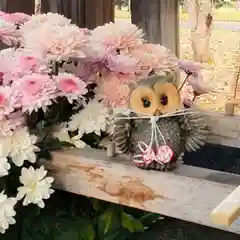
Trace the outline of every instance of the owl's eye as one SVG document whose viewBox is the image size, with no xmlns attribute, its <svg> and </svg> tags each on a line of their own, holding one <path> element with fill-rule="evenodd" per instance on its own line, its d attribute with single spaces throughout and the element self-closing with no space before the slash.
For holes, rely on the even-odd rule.
<svg viewBox="0 0 240 240">
<path fill-rule="evenodd" d="M 151 103 L 149 99 L 145 97 L 146 98 L 143 98 L 141 99 L 143 104 L 144 108 L 149 108 L 151 105 Z"/>
<path fill-rule="evenodd" d="M 117 54 L 120 55 L 120 49 L 116 49 Z"/>
<path fill-rule="evenodd" d="M 167 96 L 164 94 L 162 94 L 160 98 L 160 103 L 165 106 L 168 104 L 168 96 Z"/>
</svg>

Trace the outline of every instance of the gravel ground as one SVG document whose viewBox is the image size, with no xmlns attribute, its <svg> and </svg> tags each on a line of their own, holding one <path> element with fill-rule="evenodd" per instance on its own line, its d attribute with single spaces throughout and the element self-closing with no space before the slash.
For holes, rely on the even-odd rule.
<svg viewBox="0 0 240 240">
<path fill-rule="evenodd" d="M 240 50 L 240 31 L 235 31 L 220 29 L 213 29 L 212 31 L 211 42 L 210 46 L 212 55 L 215 63 L 211 66 L 207 66 L 204 72 L 205 81 L 209 83 L 213 87 L 214 91 L 208 94 L 202 96 L 197 100 L 198 105 L 205 109 L 216 111 L 224 111 L 224 107 L 225 101 L 231 97 L 233 92 L 232 89 L 232 84 L 235 77 L 236 69 L 236 57 Z M 181 58 L 190 59 L 192 58 L 192 52 L 190 36 L 190 29 L 180 29 L 180 42 Z"/>
</svg>

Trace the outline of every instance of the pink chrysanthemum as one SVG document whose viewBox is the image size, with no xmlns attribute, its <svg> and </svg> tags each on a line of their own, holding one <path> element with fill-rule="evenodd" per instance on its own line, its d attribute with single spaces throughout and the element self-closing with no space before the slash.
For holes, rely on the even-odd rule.
<svg viewBox="0 0 240 240">
<path fill-rule="evenodd" d="M 17 31 L 15 26 L 13 25 L 15 24 L 8 23 L 0 19 L 0 41 L 1 41 L 7 45 L 10 46 L 16 46 L 18 44 L 20 37 L 20 33 Z"/>
<path fill-rule="evenodd" d="M 81 80 L 74 75 L 66 73 L 62 73 L 55 77 L 54 78 L 57 84 L 57 88 L 60 92 L 59 93 L 60 96 L 64 96 L 67 97 L 68 101 L 71 103 L 75 100 L 82 99 L 84 94 L 88 93 L 87 92 L 86 83 Z"/>
<path fill-rule="evenodd" d="M 212 90 L 210 86 L 209 87 L 207 83 L 204 83 L 202 70 L 203 66 L 200 63 L 189 60 L 180 60 L 179 59 L 178 64 L 179 69 L 185 71 L 189 76 L 187 79 L 187 80 L 188 85 L 191 85 L 195 95 L 199 95 L 207 93 L 211 91 Z"/>
<path fill-rule="evenodd" d="M 139 71 L 138 65 L 139 61 L 136 59 L 129 56 L 123 55 L 109 55 L 108 58 L 107 67 L 110 71 L 115 72 L 129 74 L 135 74 L 135 72 Z"/>
<path fill-rule="evenodd" d="M 0 14 L 0 18 L 1 18 L 5 21 L 10 23 L 19 25 L 23 24 L 31 19 L 31 16 L 24 13 L 18 13 L 20 12 L 12 13 L 7 13 L 1 12 Z"/>
<path fill-rule="evenodd" d="M 186 84 L 181 91 L 180 94 L 182 101 L 182 102 L 185 106 L 190 107 L 193 105 L 194 95 L 194 91 L 191 85 L 190 84 Z"/>
<path fill-rule="evenodd" d="M 135 48 L 131 51 L 131 55 L 135 58 L 139 60 L 139 64 L 140 70 L 139 74 L 145 77 L 152 71 L 157 72 L 155 73 L 167 70 L 175 70 L 177 67 L 178 60 L 176 56 L 169 50 L 163 46 L 159 44 L 143 44 L 136 48 Z"/>
<path fill-rule="evenodd" d="M 27 74 L 28 75 L 32 73 L 45 73 L 49 72 L 49 69 L 47 69 L 46 64 L 35 57 L 33 56 L 28 55 L 28 53 L 21 49 L 20 49 L 9 48 L 4 50 L 0 51 L 0 83 L 3 85 L 8 85 L 22 77 Z"/>
<path fill-rule="evenodd" d="M 178 60 L 178 67 L 182 70 L 189 74 L 192 73 L 197 73 L 201 71 L 202 69 L 202 65 L 199 63 L 189 60 Z"/>
<path fill-rule="evenodd" d="M 18 111 L 20 112 L 14 112 L 4 118 L 5 119 L 0 120 L 0 137 L 3 136 L 11 136 L 13 135 L 13 131 L 20 127 L 22 127 L 25 123 L 25 119 L 22 113 L 22 112 Z"/>
<path fill-rule="evenodd" d="M 112 23 L 112 22 L 105 24 L 106 25 L 96 27 L 92 32 L 90 39 L 91 42 L 99 42 L 111 49 L 115 50 L 124 51 L 130 48 L 136 47 L 144 42 L 143 37 L 143 31 L 133 24 L 128 22 L 124 22 L 120 21 L 122 22 L 118 22 Z"/>
<path fill-rule="evenodd" d="M 1 86 L 0 89 L 0 120 L 2 120 L 5 116 L 10 114 L 10 113 L 14 111 L 14 101 L 12 89 L 9 87 L 5 87 Z"/>
<path fill-rule="evenodd" d="M 23 77 L 17 81 L 13 83 L 14 95 L 16 102 L 16 107 L 22 108 L 23 112 L 27 111 L 28 112 L 36 111 L 40 108 L 42 108 L 44 112 L 45 110 L 46 112 L 46 107 L 52 104 L 52 100 L 56 98 L 57 95 L 56 90 L 56 86 L 55 82 L 47 75 L 34 74 L 30 75 L 27 75 Z"/>
<path fill-rule="evenodd" d="M 102 96 L 105 105 L 109 106 L 110 107 L 125 107 L 127 106 L 130 90 L 128 84 L 123 84 L 121 80 L 119 80 L 119 78 L 113 74 L 110 75 L 101 82 L 99 86 L 99 90 L 98 97 L 101 98 Z"/>
<path fill-rule="evenodd" d="M 85 57 L 84 49 L 87 39 L 86 35 L 75 25 L 57 26 L 59 25 L 49 25 L 47 22 L 38 28 L 27 33 L 23 35 L 23 39 L 22 44 L 24 48 L 30 52 L 34 53 L 42 59 L 46 59 L 48 61 L 52 61 L 69 60 L 69 58 L 81 58 Z"/>
</svg>

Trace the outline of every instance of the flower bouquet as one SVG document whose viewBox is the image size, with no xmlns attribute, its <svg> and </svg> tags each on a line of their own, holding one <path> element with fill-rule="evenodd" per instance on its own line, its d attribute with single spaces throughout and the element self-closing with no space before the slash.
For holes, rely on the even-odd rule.
<svg viewBox="0 0 240 240">
<path fill-rule="evenodd" d="M 111 134 L 114 113 L 120 107 L 124 108 L 128 102 L 129 84 L 147 76 L 152 73 L 185 71 L 187 75 L 182 92 L 182 100 L 187 105 L 191 105 L 194 98 L 207 90 L 204 86 L 201 75 L 201 66 L 193 62 L 180 60 L 170 51 L 161 45 L 148 43 L 143 39 L 144 34 L 142 30 L 130 23 L 109 23 L 91 30 L 79 28 L 62 15 L 51 13 L 30 16 L 22 13 L 15 13 L 11 14 L 0 12 L 0 39 L 7 48 L 0 51 L 0 233 L 5 233 L 9 226 L 15 223 L 15 216 L 18 208 L 31 204 L 36 204 L 41 208 L 45 207 L 44 200 L 49 198 L 53 192 L 52 188 L 53 178 L 47 176 L 47 171 L 39 163 L 39 158 L 50 159 L 52 151 L 64 148 L 82 148 L 86 147 L 103 148 L 102 140 Z M 189 99 L 189 92 L 193 94 Z"/>
</svg>

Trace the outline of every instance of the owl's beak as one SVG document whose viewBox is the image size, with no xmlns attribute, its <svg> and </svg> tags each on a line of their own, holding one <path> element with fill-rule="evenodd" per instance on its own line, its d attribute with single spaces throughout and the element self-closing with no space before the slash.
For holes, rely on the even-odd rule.
<svg viewBox="0 0 240 240">
<path fill-rule="evenodd" d="M 157 108 L 154 113 L 153 115 L 155 116 L 159 116 L 162 115 L 162 112 Z"/>
</svg>

